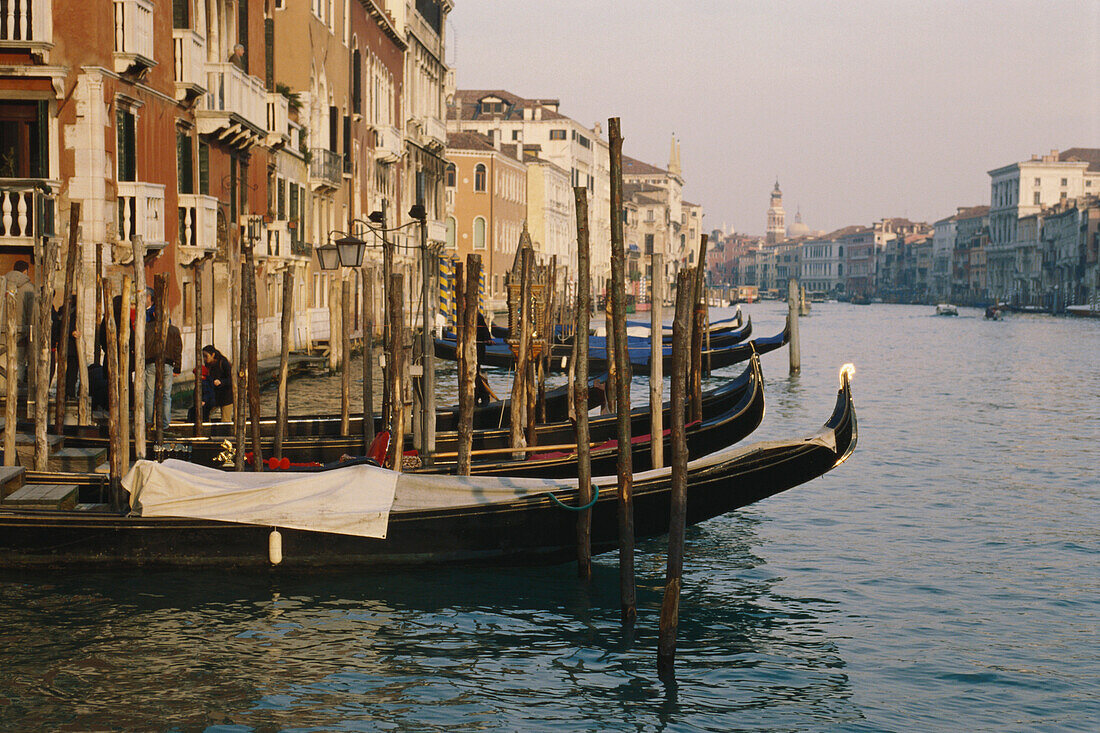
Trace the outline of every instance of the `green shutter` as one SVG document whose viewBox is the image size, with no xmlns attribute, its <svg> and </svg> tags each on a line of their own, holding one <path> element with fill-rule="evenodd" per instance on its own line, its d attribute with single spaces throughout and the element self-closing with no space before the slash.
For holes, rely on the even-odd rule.
<svg viewBox="0 0 1100 733">
<path fill-rule="evenodd" d="M 190 0 L 173 0 L 173 28 L 178 29 L 186 29 L 190 28 L 189 8 Z"/>
<path fill-rule="evenodd" d="M 209 176 L 209 145 L 204 142 L 200 142 L 199 147 L 199 192 L 204 195 L 210 195 Z"/>
<path fill-rule="evenodd" d="M 274 71 L 275 45 L 274 22 L 272 18 L 265 18 L 265 78 L 267 90 L 271 92 L 275 92 Z"/>
<path fill-rule="evenodd" d="M 36 123 L 35 128 L 36 136 L 34 153 L 35 157 L 31 162 L 30 176 L 34 178 L 49 178 L 49 149 L 48 145 L 49 135 L 49 102 L 45 100 L 37 101 L 36 110 Z"/>
</svg>

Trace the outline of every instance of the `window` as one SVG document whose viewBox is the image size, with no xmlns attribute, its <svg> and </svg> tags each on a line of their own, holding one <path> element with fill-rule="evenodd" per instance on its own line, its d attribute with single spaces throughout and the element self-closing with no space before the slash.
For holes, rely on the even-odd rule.
<svg viewBox="0 0 1100 733">
<path fill-rule="evenodd" d="M 1033 201 L 1034 205 L 1041 205 L 1041 196 L 1040 192 L 1036 191 L 1033 195 Z"/>
<path fill-rule="evenodd" d="M 190 134 L 183 131 L 177 131 L 177 171 L 178 193 L 183 194 L 194 194 L 194 162 L 192 148 L 192 140 Z"/>
<path fill-rule="evenodd" d="M 210 188 L 209 181 L 209 144 L 200 140 L 199 147 L 199 193 L 203 195 L 209 195 Z"/>
<path fill-rule="evenodd" d="M 189 8 L 190 0 L 173 0 L 172 4 L 173 16 L 173 28 L 178 29 L 186 29 L 190 28 Z"/>
<path fill-rule="evenodd" d="M 1085 183 L 1085 187 L 1092 187 L 1092 181 L 1090 180 L 1086 180 Z"/>
<path fill-rule="evenodd" d="M 47 129 L 47 102 L 38 103 L 0 102 L 0 177 L 25 178 L 38 178 L 48 176 Z"/>
<path fill-rule="evenodd" d="M 486 165 L 478 163 L 475 169 L 475 173 L 474 190 L 477 192 L 486 192 Z"/>
<path fill-rule="evenodd" d="M 452 163 L 448 163 L 446 169 L 446 187 L 456 187 L 456 166 Z"/>
<path fill-rule="evenodd" d="M 504 112 L 504 104 L 500 101 L 483 101 L 481 104 L 481 113 L 490 114 L 494 113 L 499 114 Z"/>
<path fill-rule="evenodd" d="M 1041 184 L 1041 178 L 1036 177 L 1034 180 L 1034 185 L 1036 186 L 1040 186 Z"/>
<path fill-rule="evenodd" d="M 517 142 L 520 138 L 520 132 L 518 129 L 512 131 L 512 140 Z"/>
<path fill-rule="evenodd" d="M 474 220 L 473 231 L 473 249 L 477 250 L 481 250 L 485 249 L 486 243 L 486 220 L 482 217 L 478 217 Z"/>
<path fill-rule="evenodd" d="M 352 56 L 352 111 L 356 114 L 362 114 L 362 64 L 360 50 L 354 49 Z"/>
<path fill-rule="evenodd" d="M 645 255 L 652 255 L 654 250 L 654 234 L 648 232 L 645 236 Z"/>
<path fill-rule="evenodd" d="M 277 220 L 286 220 L 286 189 L 284 180 L 280 177 L 276 177 Z"/>
<path fill-rule="evenodd" d="M 1068 179 L 1066 178 L 1062 178 L 1060 182 L 1060 185 L 1064 187 L 1068 185 Z"/>
<path fill-rule="evenodd" d="M 549 139 L 554 140 L 566 140 L 566 130 L 562 129 L 554 129 L 550 131 Z"/>
<path fill-rule="evenodd" d="M 117 181 L 136 181 L 135 118 L 133 112 L 117 104 L 116 115 L 117 157 Z"/>
</svg>

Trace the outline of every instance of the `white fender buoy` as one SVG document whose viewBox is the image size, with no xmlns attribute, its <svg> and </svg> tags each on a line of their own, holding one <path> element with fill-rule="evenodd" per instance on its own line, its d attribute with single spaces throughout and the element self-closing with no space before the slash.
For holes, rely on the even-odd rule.
<svg viewBox="0 0 1100 733">
<path fill-rule="evenodd" d="M 269 541 L 268 545 L 269 557 L 270 562 L 274 565 L 280 564 L 283 558 L 282 549 L 282 540 L 281 535 L 277 529 L 273 529 L 269 536 Z"/>
</svg>

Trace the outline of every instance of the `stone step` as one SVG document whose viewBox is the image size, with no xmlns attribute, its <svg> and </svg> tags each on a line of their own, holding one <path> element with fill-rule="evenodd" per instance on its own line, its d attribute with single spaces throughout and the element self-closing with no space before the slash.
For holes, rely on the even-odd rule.
<svg viewBox="0 0 1100 733">
<path fill-rule="evenodd" d="M 25 468 L 21 466 L 4 466 L 0 468 L 0 500 L 23 487 L 25 479 Z"/>
<path fill-rule="evenodd" d="M 2 500 L 2 504 L 5 508 L 16 509 L 44 509 L 71 510 L 75 508 L 78 498 L 79 490 L 78 486 L 66 485 L 41 484 L 24 486 Z"/>
</svg>

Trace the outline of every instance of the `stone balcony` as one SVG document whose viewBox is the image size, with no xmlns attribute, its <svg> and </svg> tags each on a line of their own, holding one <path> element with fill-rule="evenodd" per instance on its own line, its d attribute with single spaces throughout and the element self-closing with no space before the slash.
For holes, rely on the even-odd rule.
<svg viewBox="0 0 1100 733">
<path fill-rule="evenodd" d="M 113 0 L 114 39 L 114 72 L 123 73 L 132 69 L 140 71 L 156 65 L 154 54 L 153 21 L 154 6 L 150 0 Z"/>
<path fill-rule="evenodd" d="M 52 0 L 6 0 L 0 14 L 0 48 L 29 48 L 34 52 L 42 53 L 53 47 Z"/>
<path fill-rule="evenodd" d="M 342 157 L 339 153 L 323 148 L 313 148 L 309 151 L 311 155 L 309 176 L 311 188 L 315 189 L 326 188 L 334 190 L 339 188 L 343 182 L 342 169 Z"/>
<path fill-rule="evenodd" d="M 26 179 L 0 178 L 0 248 L 11 247 L 33 247 L 36 236 L 40 236 L 54 230 L 54 202 L 59 186 L 59 182 L 42 179 Z"/>
<path fill-rule="evenodd" d="M 206 43 L 204 37 L 190 29 L 173 29 L 175 97 L 180 101 L 196 98 L 207 91 L 206 85 L 207 81 L 205 72 L 206 58 Z"/>
<path fill-rule="evenodd" d="M 425 116 L 420 119 L 421 125 L 422 133 L 428 144 L 437 147 L 446 147 L 447 132 L 445 123 L 437 117 L 431 116 Z"/>
<path fill-rule="evenodd" d="M 194 194 L 178 194 L 179 243 L 181 258 L 185 264 L 208 254 L 216 253 L 218 249 L 217 232 L 218 199 L 213 196 Z"/>
<path fill-rule="evenodd" d="M 274 147 L 287 144 L 291 140 L 289 114 L 289 100 L 280 93 L 266 93 L 266 116 L 267 146 Z"/>
<path fill-rule="evenodd" d="M 263 80 L 246 73 L 232 63 L 206 63 L 207 92 L 204 107 L 197 114 L 199 132 L 203 134 L 216 135 L 219 140 L 226 144 L 244 149 L 263 143 L 267 134 L 267 92 Z"/>
<path fill-rule="evenodd" d="M 374 131 L 375 145 L 374 152 L 377 160 L 386 163 L 394 163 L 401 159 L 404 149 L 404 141 L 402 133 L 398 128 L 387 125 L 374 125 Z"/>
<path fill-rule="evenodd" d="M 164 220 L 165 204 L 165 186 L 160 184 L 118 181 L 118 237 L 121 245 L 130 245 L 134 235 L 141 235 L 148 251 L 163 249 L 166 245 Z"/>
</svg>

